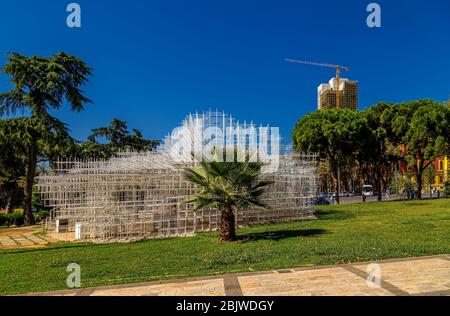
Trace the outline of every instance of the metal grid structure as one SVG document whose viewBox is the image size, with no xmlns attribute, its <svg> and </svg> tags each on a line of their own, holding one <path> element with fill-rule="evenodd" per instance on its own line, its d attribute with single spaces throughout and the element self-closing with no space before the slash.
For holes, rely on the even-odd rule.
<svg viewBox="0 0 450 316">
<path fill-rule="evenodd" d="M 220 225 L 220 210 L 213 208 L 192 213 L 192 206 L 181 202 L 196 192 L 195 186 L 183 178 L 183 169 L 197 162 L 181 161 L 170 145 L 170 138 L 166 138 L 164 144 L 155 152 L 138 153 L 134 152 L 124 152 L 106 161 L 58 161 L 52 171 L 39 177 L 38 187 L 46 204 L 54 208 L 46 225 L 47 231 L 58 238 L 64 226 L 64 236 L 69 239 L 92 240 L 99 242 L 129 241 L 152 237 L 177 236 L 191 235 L 197 232 L 217 230 Z M 274 172 L 266 172 L 260 177 L 274 182 L 265 191 L 262 200 L 267 205 L 266 209 L 254 208 L 236 211 L 236 226 L 260 223 L 304 219 L 313 217 L 313 199 L 317 190 L 316 175 L 316 155 L 292 153 L 288 150 L 279 157 L 278 169 Z M 196 116 L 201 118 L 205 126 L 229 124 L 234 127 L 241 126 L 230 117 L 215 112 Z M 189 126 L 190 116 L 181 126 Z"/>
</svg>

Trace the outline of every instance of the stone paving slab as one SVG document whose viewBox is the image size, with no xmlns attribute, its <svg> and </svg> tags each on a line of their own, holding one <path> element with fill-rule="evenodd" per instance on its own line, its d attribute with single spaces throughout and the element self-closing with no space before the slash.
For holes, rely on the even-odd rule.
<svg viewBox="0 0 450 316">
<path fill-rule="evenodd" d="M 450 296 L 450 255 L 442 255 L 418 258 L 397 259 L 373 262 L 380 265 L 381 279 L 380 286 L 369 285 L 367 281 L 368 272 L 367 268 L 369 263 L 360 263 L 330 266 L 322 266 L 310 268 L 299 268 L 260 272 L 198 278 L 194 279 L 170 281 L 158 281 L 139 284 L 123 285 L 35 294 L 35 295 L 64 296 L 72 295 L 113 296 L 224 296 L 358 296 L 429 295 Z"/>
<path fill-rule="evenodd" d="M 288 273 L 238 277 L 244 296 L 346 296 L 362 296 L 366 295 L 377 296 L 379 295 L 388 296 L 393 294 L 386 290 L 381 288 L 369 288 L 365 280 L 341 267 L 335 268 L 298 271 L 292 273 Z"/>
<path fill-rule="evenodd" d="M 11 238 L 7 237 L 1 237 L 0 240 L 0 245 L 3 246 L 13 246 L 17 245 Z"/>
<path fill-rule="evenodd" d="M 380 263 L 382 279 L 399 288 L 411 294 L 415 294 L 431 292 L 445 291 L 450 290 L 450 261 L 439 258 L 429 258 L 431 259 L 386 263 Z M 368 265 L 356 265 L 355 267 L 360 269 L 366 271 Z"/>
<path fill-rule="evenodd" d="M 14 241 L 19 245 L 26 246 L 34 245 L 35 244 L 31 241 L 21 236 L 13 236 Z"/>
<path fill-rule="evenodd" d="M 100 290 L 96 290 L 89 294 L 92 296 L 181 296 L 179 295 L 188 296 L 225 296 L 225 291 L 223 281 L 222 279 L 216 279 L 212 280 L 207 280 L 178 283 L 165 284 L 145 286 L 138 286 L 130 288 Z"/>
<path fill-rule="evenodd" d="M 37 244 L 43 245 L 48 243 L 48 241 L 41 238 L 33 234 L 24 234 L 23 236 L 28 239 Z"/>
<path fill-rule="evenodd" d="M 44 236 L 38 236 L 33 233 L 40 231 L 40 226 L 34 226 L 32 227 L 24 227 L 8 229 L 1 231 L 0 240 L 0 247 L 13 248 L 19 248 L 23 247 L 27 248 L 38 247 L 42 247 L 49 244 L 49 240 Z"/>
</svg>

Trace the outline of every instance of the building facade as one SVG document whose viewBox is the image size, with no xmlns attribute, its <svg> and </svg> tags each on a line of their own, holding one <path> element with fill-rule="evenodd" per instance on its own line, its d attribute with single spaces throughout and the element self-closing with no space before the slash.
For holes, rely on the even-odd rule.
<svg viewBox="0 0 450 316">
<path fill-rule="evenodd" d="M 444 189 L 445 185 L 445 182 L 449 181 L 450 166 L 449 161 L 449 157 L 442 157 L 438 159 L 437 158 L 434 162 L 435 178 L 435 183 L 434 187 L 438 189 Z"/>
<path fill-rule="evenodd" d="M 438 158 L 433 161 L 432 165 L 434 172 L 434 182 L 431 187 L 432 189 L 443 190 L 445 187 L 445 183 L 450 180 L 449 173 L 450 175 L 450 168 L 449 157 L 444 156 Z M 407 165 L 406 162 L 399 162 L 399 170 L 401 174 L 405 175 L 412 180 L 416 181 L 416 176 L 413 167 Z M 395 170 L 390 170 L 392 171 L 387 172 L 387 178 L 391 180 L 395 174 Z M 424 184 L 423 188 L 425 191 L 429 191 L 429 186 Z M 424 177 L 423 181 L 426 183 L 427 181 Z"/>
<path fill-rule="evenodd" d="M 358 110 L 358 104 L 359 100 L 358 95 L 358 81 L 351 81 L 345 78 L 341 78 L 339 82 L 340 100 L 340 108 L 353 110 L 356 111 Z M 337 90 L 337 82 L 336 78 L 332 78 L 328 84 L 321 84 L 318 88 L 318 110 L 332 109 L 336 108 Z"/>
</svg>

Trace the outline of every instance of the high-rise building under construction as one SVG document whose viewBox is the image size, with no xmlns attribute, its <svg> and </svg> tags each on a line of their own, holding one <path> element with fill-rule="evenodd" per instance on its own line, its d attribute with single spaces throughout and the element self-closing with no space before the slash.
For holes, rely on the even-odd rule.
<svg viewBox="0 0 450 316">
<path fill-rule="evenodd" d="M 349 80 L 344 78 L 339 78 L 340 103 L 339 108 L 346 109 L 350 109 L 356 111 L 358 110 L 358 82 Z M 321 84 L 318 88 L 318 110 L 332 109 L 337 108 L 336 96 L 337 94 L 337 82 L 336 78 L 332 78 L 328 84 Z"/>
</svg>

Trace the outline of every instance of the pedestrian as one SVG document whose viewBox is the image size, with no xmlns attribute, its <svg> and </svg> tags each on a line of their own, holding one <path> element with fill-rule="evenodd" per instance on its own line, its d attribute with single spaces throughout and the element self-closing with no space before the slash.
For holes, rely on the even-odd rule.
<svg viewBox="0 0 450 316">
<path fill-rule="evenodd" d="M 440 190 L 437 190 L 437 198 L 440 198 Z"/>
</svg>

